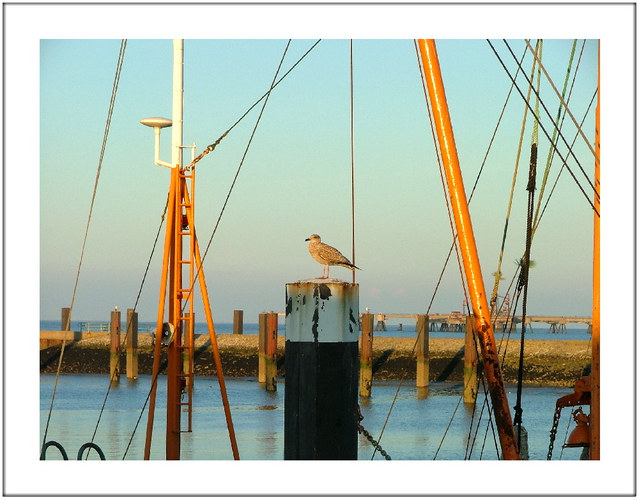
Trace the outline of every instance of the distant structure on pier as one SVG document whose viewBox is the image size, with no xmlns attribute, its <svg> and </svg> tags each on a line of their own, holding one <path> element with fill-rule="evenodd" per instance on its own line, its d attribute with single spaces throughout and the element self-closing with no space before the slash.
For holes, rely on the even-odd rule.
<svg viewBox="0 0 639 500">
<path fill-rule="evenodd" d="M 591 317 L 540 316 L 526 316 L 526 325 L 532 329 L 532 323 L 545 323 L 549 325 L 549 333 L 567 333 L 566 325 L 569 323 L 579 323 L 588 325 L 588 330 L 590 333 L 592 322 Z M 431 332 L 439 331 L 442 332 L 463 332 L 465 327 L 466 316 L 459 311 L 454 311 L 448 314 L 429 314 L 429 327 Z M 375 331 L 386 331 L 386 321 L 391 318 L 412 318 L 416 320 L 418 314 L 395 314 L 377 313 Z M 505 331 L 509 326 L 509 318 L 505 315 L 501 315 L 496 318 L 493 325 L 496 331 Z M 521 324 L 522 320 L 521 316 L 515 318 L 515 325 Z"/>
</svg>

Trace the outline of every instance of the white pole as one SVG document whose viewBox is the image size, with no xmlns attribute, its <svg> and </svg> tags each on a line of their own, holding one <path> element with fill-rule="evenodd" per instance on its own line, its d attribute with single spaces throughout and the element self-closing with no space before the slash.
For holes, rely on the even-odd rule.
<svg viewBox="0 0 639 500">
<path fill-rule="evenodd" d="M 182 168 L 182 153 L 183 131 L 183 39 L 173 39 L 174 54 L 173 75 L 173 98 L 172 121 L 172 157 L 171 162 L 173 167 L 179 164 Z"/>
</svg>

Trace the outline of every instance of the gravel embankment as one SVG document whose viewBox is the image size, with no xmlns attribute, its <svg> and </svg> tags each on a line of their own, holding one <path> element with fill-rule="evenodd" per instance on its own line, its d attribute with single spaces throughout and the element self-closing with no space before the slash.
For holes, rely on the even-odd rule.
<svg viewBox="0 0 639 500">
<path fill-rule="evenodd" d="M 570 386 L 590 368 L 590 343 L 585 341 L 551 340 L 527 340 L 525 346 L 524 383 L 537 385 Z M 415 338 L 376 337 L 374 341 L 373 358 L 374 379 L 384 380 L 415 379 Z M 257 377 L 258 355 L 258 335 L 221 334 L 216 336 L 225 376 L 236 377 Z M 109 373 L 109 335 L 98 337 L 67 344 L 61 369 L 62 373 Z M 463 339 L 443 338 L 430 338 L 430 379 L 434 381 L 461 381 L 463 376 Z M 208 334 L 196 337 L 195 370 L 196 375 L 216 375 Z M 511 340 L 506 347 L 506 356 L 503 365 L 504 378 L 507 383 L 516 382 L 518 373 L 519 341 Z M 153 360 L 153 353 L 149 334 L 139 334 L 139 374 L 151 374 Z M 57 369 L 60 346 L 52 346 L 40 351 L 40 373 L 54 373 Z M 278 339 L 278 376 L 285 376 L 285 340 L 281 335 Z M 124 373 L 126 365 L 125 356 L 126 349 L 123 345 L 120 370 Z M 167 357 L 163 349 L 162 362 Z"/>
</svg>

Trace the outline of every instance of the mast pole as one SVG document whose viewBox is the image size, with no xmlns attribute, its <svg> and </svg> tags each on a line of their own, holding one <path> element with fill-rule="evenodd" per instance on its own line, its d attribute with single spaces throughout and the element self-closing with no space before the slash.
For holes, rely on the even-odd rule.
<svg viewBox="0 0 639 500">
<path fill-rule="evenodd" d="M 473 311 L 473 317 L 482 355 L 501 446 L 503 459 L 514 460 L 520 459 L 504 384 L 483 280 L 458 157 L 434 39 L 419 39 L 419 47 L 442 158 L 463 261 L 464 269 Z"/>
<path fill-rule="evenodd" d="M 589 456 L 590 460 L 600 460 L 600 454 L 600 214 L 600 108 L 599 75 L 598 82 L 597 104 L 595 114 L 595 154 L 593 203 L 595 209 L 594 213 L 593 242 L 593 293 L 592 316 L 592 350 L 591 373 L 591 389 L 590 428 L 591 434 Z M 600 59 L 600 40 L 599 43 L 598 67 Z"/>
<path fill-rule="evenodd" d="M 180 207 L 184 194 L 185 187 L 179 175 L 182 164 L 183 118 L 183 39 L 173 39 L 173 84 L 171 160 L 172 176 L 176 185 L 174 196 L 173 247 L 170 278 L 169 322 L 175 326 L 174 340 L 168 345 L 167 385 L 166 460 L 180 460 L 181 422 L 181 395 L 180 374 L 182 365 L 183 323 L 181 318 L 182 302 L 182 244 L 181 231 L 182 211 Z"/>
</svg>

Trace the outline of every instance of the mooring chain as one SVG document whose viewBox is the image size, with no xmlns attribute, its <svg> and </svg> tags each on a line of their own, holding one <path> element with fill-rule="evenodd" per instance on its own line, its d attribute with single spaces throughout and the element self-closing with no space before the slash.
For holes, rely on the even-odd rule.
<svg viewBox="0 0 639 500">
<path fill-rule="evenodd" d="M 382 456 L 387 460 L 391 460 L 390 456 L 373 437 L 361 424 L 361 422 L 363 419 L 360 408 L 358 403 L 357 410 L 357 416 L 358 420 L 357 427 L 359 433 L 364 435 L 367 439 Z"/>
<path fill-rule="evenodd" d="M 553 423 L 552 427 L 550 431 L 550 442 L 547 456 L 547 460 L 551 460 L 553 451 L 555 438 L 560 418 L 561 411 L 561 407 L 556 408 L 553 419 Z"/>
</svg>

